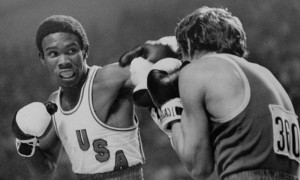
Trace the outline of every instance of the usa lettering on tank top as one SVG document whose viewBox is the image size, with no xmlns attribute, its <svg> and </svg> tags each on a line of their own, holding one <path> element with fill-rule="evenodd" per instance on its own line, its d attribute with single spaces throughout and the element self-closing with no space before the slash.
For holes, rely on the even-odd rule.
<svg viewBox="0 0 300 180">
<path fill-rule="evenodd" d="M 58 94 L 56 102 L 58 106 L 58 111 L 54 116 L 53 120 L 55 125 L 56 132 L 60 139 L 71 162 L 73 172 L 81 174 L 91 174 L 108 172 L 126 168 L 140 163 L 144 163 L 144 156 L 141 145 L 139 129 L 137 123 L 133 127 L 125 128 L 117 128 L 111 127 L 101 122 L 96 115 L 92 105 L 91 95 L 92 91 L 92 83 L 97 71 L 102 69 L 96 65 L 90 68 L 86 83 L 83 85 L 79 101 L 75 108 L 69 111 L 63 111 L 60 104 L 59 93 Z"/>
</svg>

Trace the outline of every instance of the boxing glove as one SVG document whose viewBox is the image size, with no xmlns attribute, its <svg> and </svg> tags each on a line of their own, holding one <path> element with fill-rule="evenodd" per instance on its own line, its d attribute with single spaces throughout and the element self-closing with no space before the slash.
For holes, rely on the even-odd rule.
<svg viewBox="0 0 300 180">
<path fill-rule="evenodd" d="M 18 153 L 22 156 L 27 157 L 31 157 L 34 153 L 35 147 L 39 145 L 38 138 L 42 137 L 46 133 L 48 128 L 51 123 L 51 116 L 57 111 L 57 107 L 55 103 L 49 102 L 44 103 L 38 102 L 33 102 L 23 107 L 17 111 L 13 119 L 12 126 L 12 130 L 16 138 L 16 146 Z"/>
<path fill-rule="evenodd" d="M 133 59 L 138 57 L 142 57 L 147 60 L 153 63 L 155 63 L 160 60 L 167 57 L 171 57 L 180 59 L 180 54 L 178 50 L 178 45 L 175 36 L 167 36 L 156 40 L 151 40 L 147 41 L 141 45 L 139 45 L 132 49 L 124 53 L 119 59 L 119 65 L 123 67 L 130 65 Z"/>
<path fill-rule="evenodd" d="M 171 138 L 171 128 L 170 124 L 176 121 L 180 121 L 183 108 L 180 98 L 179 93 L 178 84 L 178 80 L 180 69 L 184 66 L 180 60 L 173 58 L 166 58 L 159 61 L 153 65 L 148 75 L 147 80 L 147 87 L 150 95 L 155 105 L 159 110 L 155 112 L 154 110 L 150 113 L 153 114 L 157 113 L 159 118 L 153 118 L 156 124 Z M 184 63 L 185 66 L 188 63 Z M 150 115 L 153 117 L 155 115 Z"/>
<path fill-rule="evenodd" d="M 178 47 L 177 42 L 174 36 L 169 36 L 153 41 L 147 41 L 142 45 L 140 45 L 122 55 L 119 60 L 119 64 L 124 67 L 125 66 L 130 65 L 131 79 L 132 82 L 135 87 L 133 93 L 133 98 L 135 105 L 142 107 L 152 107 L 153 105 L 152 101 L 147 90 L 146 81 L 147 83 L 146 77 L 152 65 L 156 62 L 163 58 L 168 57 L 178 57 Z"/>
<path fill-rule="evenodd" d="M 133 59 L 130 65 L 130 79 L 134 86 L 133 94 L 133 98 L 134 104 L 140 107 L 148 107 L 153 106 L 153 104 L 149 94 L 147 90 L 147 76 L 153 64 L 149 61 L 148 61 L 141 57 L 138 57 Z"/>
</svg>

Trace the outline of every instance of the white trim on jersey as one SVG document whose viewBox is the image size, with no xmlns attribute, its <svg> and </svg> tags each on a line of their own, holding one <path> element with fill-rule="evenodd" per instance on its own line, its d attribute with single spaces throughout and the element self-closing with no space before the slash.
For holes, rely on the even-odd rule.
<svg viewBox="0 0 300 180">
<path fill-rule="evenodd" d="M 228 62 L 233 65 L 238 72 L 242 79 L 244 84 L 245 90 L 245 95 L 243 101 L 239 107 L 234 111 L 229 113 L 228 114 L 226 117 L 219 118 L 215 118 L 211 117 L 210 119 L 215 122 L 219 123 L 223 123 L 227 122 L 231 120 L 243 111 L 248 105 L 250 101 L 251 92 L 250 85 L 248 79 L 243 71 L 239 65 L 232 59 L 228 57 L 230 56 L 225 55 L 221 55 L 222 59 L 226 60 Z M 213 56 L 220 56 L 220 54 L 216 54 L 214 55 L 210 55 Z M 242 60 L 241 58 L 240 60 Z"/>
<path fill-rule="evenodd" d="M 88 98 L 90 110 L 95 120 L 102 126 L 109 129 L 119 131 L 129 131 L 134 129 L 138 127 L 138 122 L 134 121 L 135 122 L 136 122 L 132 127 L 124 128 L 119 128 L 110 126 L 104 123 L 100 120 L 96 114 L 96 113 L 93 106 L 92 95 L 92 87 L 93 83 L 92 83 L 96 74 L 99 69 L 101 70 L 100 66 L 99 68 L 98 66 L 97 69 L 92 72 L 90 80 L 88 83 Z"/>
</svg>

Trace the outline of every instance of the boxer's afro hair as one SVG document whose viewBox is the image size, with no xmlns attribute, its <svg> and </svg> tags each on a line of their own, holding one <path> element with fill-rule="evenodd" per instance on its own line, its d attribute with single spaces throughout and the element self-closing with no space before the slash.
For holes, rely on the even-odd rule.
<svg viewBox="0 0 300 180">
<path fill-rule="evenodd" d="M 38 49 L 38 50 L 43 56 L 42 42 L 43 38 L 50 34 L 58 32 L 63 32 L 75 34 L 79 39 L 79 44 L 81 49 L 85 49 L 88 44 L 89 44 L 87 36 L 85 31 L 83 27 L 79 21 L 74 18 L 70 16 L 62 15 L 53 15 L 49 17 L 42 21 L 38 28 L 36 35 L 36 45 Z"/>
</svg>

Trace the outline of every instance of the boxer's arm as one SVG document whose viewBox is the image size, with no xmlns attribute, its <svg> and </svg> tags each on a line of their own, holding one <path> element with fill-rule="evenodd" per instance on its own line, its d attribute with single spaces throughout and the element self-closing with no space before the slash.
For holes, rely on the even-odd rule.
<svg viewBox="0 0 300 180">
<path fill-rule="evenodd" d="M 182 116 L 180 125 L 179 123 L 173 124 L 172 128 L 174 148 L 186 166 L 191 175 L 197 179 L 204 179 L 208 177 L 212 172 L 214 167 L 214 162 L 212 148 L 210 143 L 209 128 L 209 121 L 205 109 L 205 101 L 207 89 L 206 89 L 209 77 L 205 76 L 205 73 L 202 73 L 202 69 L 196 68 L 195 69 L 195 65 L 191 65 L 182 69 L 179 76 L 179 90 L 184 110 Z"/>
</svg>

